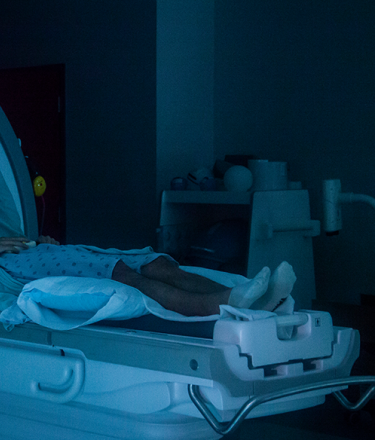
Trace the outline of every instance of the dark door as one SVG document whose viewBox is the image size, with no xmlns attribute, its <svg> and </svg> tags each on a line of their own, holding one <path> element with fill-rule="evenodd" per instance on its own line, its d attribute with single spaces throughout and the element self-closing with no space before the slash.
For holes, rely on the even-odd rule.
<svg viewBox="0 0 375 440">
<path fill-rule="evenodd" d="M 38 215 L 39 231 L 41 235 L 49 235 L 63 243 L 65 242 L 65 116 L 64 112 L 65 94 L 65 72 L 64 65 L 50 65 L 37 67 L 0 70 L 0 105 L 7 116 L 17 136 L 21 141 L 23 153 L 30 158 L 30 162 L 36 170 L 46 180 L 46 191 L 42 197 L 35 197 Z"/>
</svg>

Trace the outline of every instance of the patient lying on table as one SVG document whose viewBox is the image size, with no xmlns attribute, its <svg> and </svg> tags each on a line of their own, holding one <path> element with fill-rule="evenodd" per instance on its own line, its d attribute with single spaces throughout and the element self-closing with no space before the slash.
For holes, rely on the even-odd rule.
<svg viewBox="0 0 375 440">
<path fill-rule="evenodd" d="M 14 278 L 23 282 L 27 282 L 46 277 L 69 276 L 112 279 L 135 288 L 159 303 L 165 308 L 187 316 L 206 316 L 219 313 L 219 306 L 225 304 L 240 308 L 273 311 L 288 297 L 292 290 L 296 279 L 292 267 L 284 261 L 272 275 L 268 267 L 263 268 L 254 279 L 236 286 L 231 289 L 214 281 L 199 275 L 183 271 L 175 260 L 167 254 L 156 253 L 150 248 L 123 252 L 114 250 L 92 250 L 84 246 L 62 245 L 49 237 L 40 237 L 38 246 L 30 249 L 25 243 L 26 239 L 22 237 L 4 238 L 0 239 L 0 266 Z"/>
</svg>

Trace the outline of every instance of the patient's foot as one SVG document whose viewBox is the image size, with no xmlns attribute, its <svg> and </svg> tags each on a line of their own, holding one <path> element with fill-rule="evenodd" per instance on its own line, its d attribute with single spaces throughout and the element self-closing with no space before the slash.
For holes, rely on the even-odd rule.
<svg viewBox="0 0 375 440">
<path fill-rule="evenodd" d="M 252 308 L 256 310 L 262 310 L 273 311 L 286 300 L 292 291 L 296 278 L 295 274 L 291 265 L 286 262 L 284 262 L 279 265 L 270 278 L 267 292 L 252 304 Z"/>
<path fill-rule="evenodd" d="M 243 308 L 251 308 L 252 304 L 260 298 L 266 293 L 268 287 L 270 276 L 270 270 L 268 267 L 264 267 L 254 278 L 247 282 L 243 284 L 238 285 L 232 288 L 229 297 L 228 304 L 234 307 Z"/>
</svg>

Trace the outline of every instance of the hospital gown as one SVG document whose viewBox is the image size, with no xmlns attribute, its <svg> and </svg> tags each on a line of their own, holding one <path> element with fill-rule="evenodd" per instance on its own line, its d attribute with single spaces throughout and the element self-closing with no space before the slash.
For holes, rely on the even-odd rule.
<svg viewBox="0 0 375 440">
<path fill-rule="evenodd" d="M 0 266 L 10 275 L 17 280 L 24 281 L 33 281 L 37 279 L 48 277 L 63 276 L 101 278 L 111 279 L 113 270 L 117 263 L 121 260 L 128 266 L 139 273 L 141 269 L 141 267 L 150 263 L 160 256 L 163 256 L 171 261 L 176 262 L 171 257 L 165 254 L 156 253 L 150 248 L 129 251 L 107 250 L 83 246 L 65 245 L 67 246 L 59 246 L 48 244 L 40 244 L 39 246 L 19 252 L 19 254 L 7 253 L 0 255 Z"/>
</svg>

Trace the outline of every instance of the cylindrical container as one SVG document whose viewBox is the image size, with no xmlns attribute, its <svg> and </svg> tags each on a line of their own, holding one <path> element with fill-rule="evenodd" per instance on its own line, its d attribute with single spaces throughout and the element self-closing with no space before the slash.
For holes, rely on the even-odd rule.
<svg viewBox="0 0 375 440">
<path fill-rule="evenodd" d="M 267 191 L 288 190 L 287 162 L 273 162 L 266 160 L 248 160 L 248 167 L 253 175 L 253 181 L 252 190 L 257 191 Z"/>
<path fill-rule="evenodd" d="M 341 181 L 338 179 L 333 179 L 329 180 L 323 180 L 323 215 L 324 213 L 323 228 L 327 235 L 336 235 L 342 228 L 341 203 L 340 205 Z"/>
</svg>

